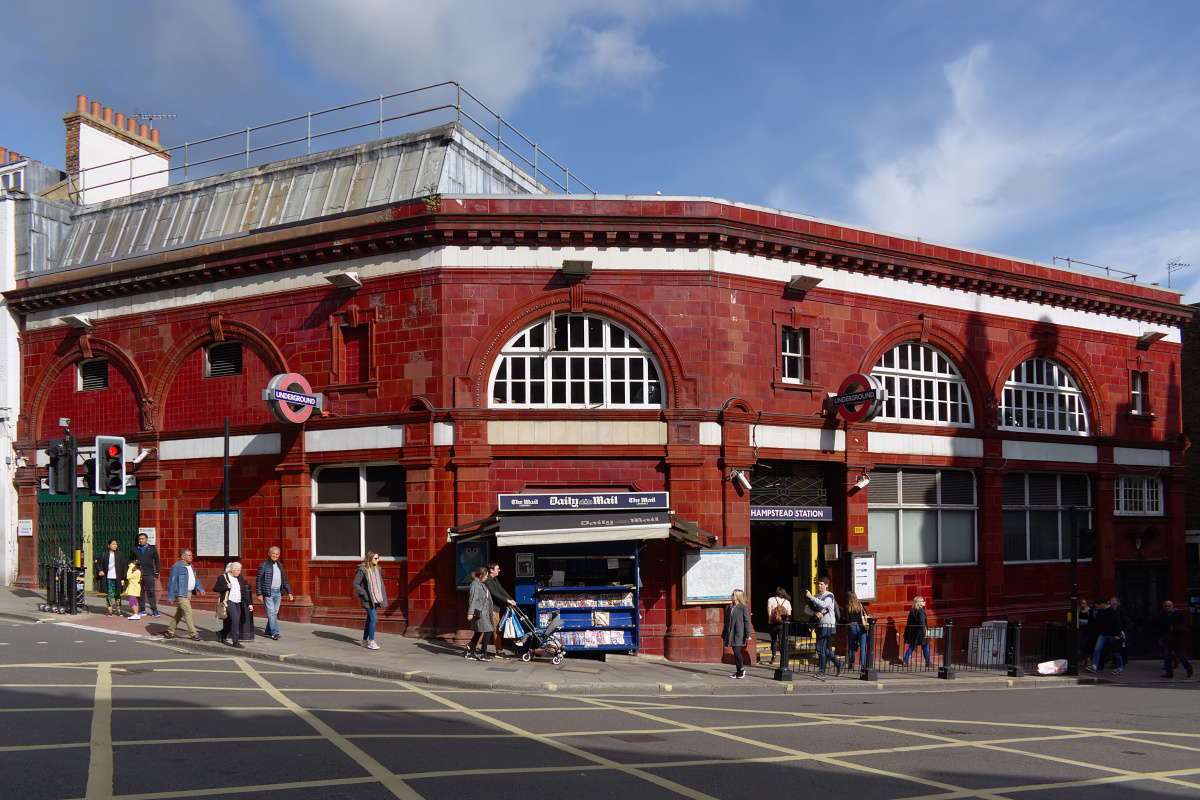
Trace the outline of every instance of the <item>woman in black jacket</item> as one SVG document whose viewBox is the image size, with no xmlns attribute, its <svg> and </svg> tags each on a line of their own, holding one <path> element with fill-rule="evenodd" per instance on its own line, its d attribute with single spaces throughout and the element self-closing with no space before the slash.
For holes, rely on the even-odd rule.
<svg viewBox="0 0 1200 800">
<path fill-rule="evenodd" d="M 108 540 L 106 550 L 95 559 L 94 572 L 98 579 L 105 580 L 106 600 L 108 616 L 121 615 L 121 589 L 126 580 L 127 566 L 127 560 L 124 554 L 119 551 L 116 538 Z"/>
<path fill-rule="evenodd" d="M 739 589 L 733 591 L 731 595 L 731 604 L 726 611 L 724 626 L 722 637 L 724 644 L 732 649 L 736 671 L 729 677 L 737 679 L 741 679 L 745 677 L 743 650 L 747 643 L 751 634 L 751 621 L 748 607 L 745 602 L 744 592 Z"/>
<path fill-rule="evenodd" d="M 928 622 L 924 597 L 918 596 L 913 600 L 913 606 L 908 615 L 904 636 L 904 640 L 908 646 L 907 650 L 902 660 L 907 666 L 909 657 L 917 646 L 921 647 L 924 655 L 926 666 L 932 666 L 929 645 L 927 637 L 927 626 Z"/>
<path fill-rule="evenodd" d="M 240 629 L 245 610 L 253 610 L 252 600 L 253 596 L 242 575 L 242 563 L 234 561 L 230 563 L 223 574 L 215 581 L 215 590 L 220 598 L 219 602 L 225 602 L 228 614 L 223 621 L 219 636 L 220 642 L 236 648 L 244 648 L 240 641 Z"/>
</svg>

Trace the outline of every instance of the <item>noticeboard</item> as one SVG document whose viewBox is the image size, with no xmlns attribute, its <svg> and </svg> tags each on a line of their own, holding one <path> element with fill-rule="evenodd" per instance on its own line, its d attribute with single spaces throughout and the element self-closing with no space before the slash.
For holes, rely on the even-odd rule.
<svg viewBox="0 0 1200 800">
<path fill-rule="evenodd" d="M 877 584 L 877 560 L 875 551 L 847 552 L 849 584 L 850 591 L 855 593 L 860 602 L 868 602 L 876 600 Z"/>
<path fill-rule="evenodd" d="M 684 553 L 683 580 L 683 603 L 692 605 L 725 603 L 729 602 L 731 593 L 736 589 L 748 590 L 748 548 L 724 548 L 707 550 L 689 551 Z"/>
<path fill-rule="evenodd" d="M 195 519 L 196 549 L 195 556 L 200 557 L 224 557 L 225 552 L 224 539 L 224 511 L 197 511 Z M 232 559 L 241 556 L 240 510 L 229 510 L 229 554 Z"/>
</svg>

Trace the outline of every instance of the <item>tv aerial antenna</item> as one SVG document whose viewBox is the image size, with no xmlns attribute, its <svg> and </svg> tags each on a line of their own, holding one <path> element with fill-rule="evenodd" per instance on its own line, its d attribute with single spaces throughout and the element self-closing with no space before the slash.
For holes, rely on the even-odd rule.
<svg viewBox="0 0 1200 800">
<path fill-rule="evenodd" d="M 178 114 L 158 114 L 142 113 L 136 107 L 130 116 L 149 122 L 161 119 L 171 119 L 178 118 Z"/>
<path fill-rule="evenodd" d="M 1167 280 L 1168 288 L 1171 288 L 1171 275 L 1174 273 L 1190 267 L 1190 263 L 1185 263 L 1181 261 L 1181 257 L 1175 257 L 1166 265 Z"/>
</svg>

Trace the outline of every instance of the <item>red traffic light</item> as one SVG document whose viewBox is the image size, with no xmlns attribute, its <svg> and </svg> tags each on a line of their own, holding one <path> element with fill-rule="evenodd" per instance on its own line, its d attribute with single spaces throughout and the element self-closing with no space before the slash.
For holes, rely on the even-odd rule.
<svg viewBox="0 0 1200 800">
<path fill-rule="evenodd" d="M 107 449 L 107 456 L 112 457 L 120 456 L 122 453 L 121 448 L 117 445 L 111 443 Z"/>
</svg>

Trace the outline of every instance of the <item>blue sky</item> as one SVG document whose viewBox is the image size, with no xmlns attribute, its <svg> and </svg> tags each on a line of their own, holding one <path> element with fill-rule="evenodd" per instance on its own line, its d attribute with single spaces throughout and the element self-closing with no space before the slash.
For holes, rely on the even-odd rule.
<svg viewBox="0 0 1200 800">
<path fill-rule="evenodd" d="M 82 93 L 116 110 L 179 114 L 160 123 L 164 144 L 172 145 L 444 80 L 458 80 L 600 193 L 704 195 L 763 205 L 1046 262 L 1059 255 L 1133 272 L 1144 282 L 1166 282 L 1165 265 L 1175 257 L 1195 265 L 1174 275 L 1171 285 L 1190 291 L 1184 301 L 1200 302 L 1200 8 L 1195 0 L 1149 2 L 944 2 L 940 0 L 833 2 L 718 0 L 441 0 L 435 3 L 400 0 L 109 0 L 0 0 L 9 69 L 1 86 L 0 145 L 62 168 L 64 155 L 62 119 Z"/>
</svg>

